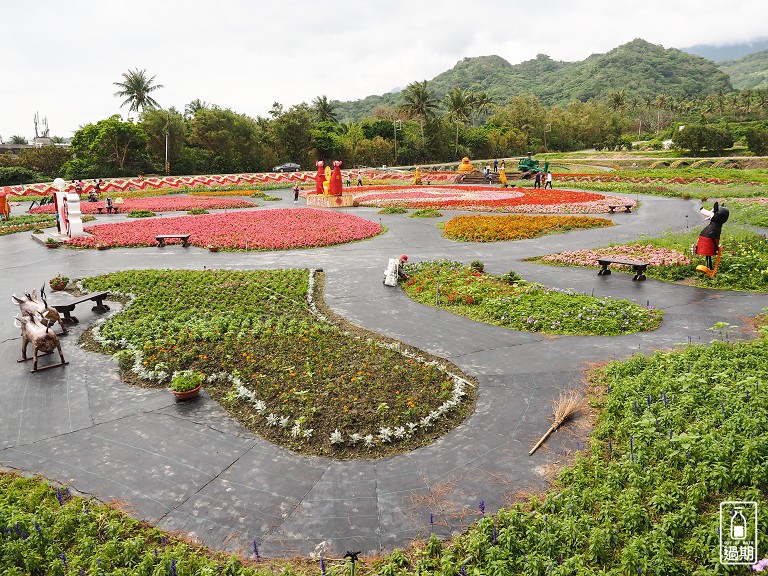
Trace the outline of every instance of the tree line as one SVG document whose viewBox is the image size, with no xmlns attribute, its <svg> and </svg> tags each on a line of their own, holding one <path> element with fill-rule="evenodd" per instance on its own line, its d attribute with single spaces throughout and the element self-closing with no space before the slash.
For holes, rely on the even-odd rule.
<svg viewBox="0 0 768 576">
<path fill-rule="evenodd" d="M 399 106 L 379 106 L 358 122 L 339 122 L 334 103 L 325 96 L 286 108 L 276 101 L 266 117 L 253 118 L 230 109 L 193 99 L 182 112 L 174 108 L 162 109 L 152 96 L 161 86 L 139 69 L 124 74 L 115 95 L 124 99 L 122 105 L 138 113 L 137 122 L 117 115 L 79 128 L 68 148 L 52 147 L 22 151 L 18 156 L 0 155 L 0 167 L 16 167 L 13 178 L 20 178 L 19 168 L 47 178 L 61 176 L 70 179 L 151 174 L 182 174 L 264 172 L 283 162 L 295 162 L 312 171 L 316 160 L 343 160 L 345 167 L 442 163 L 469 158 L 499 158 L 542 152 L 630 148 L 632 141 L 674 138 L 678 145 L 695 153 L 705 149 L 719 153 L 733 145 L 734 138 L 746 141 L 756 154 L 764 154 L 768 137 L 768 90 L 744 90 L 730 94 L 721 92 L 702 99 L 673 97 L 662 94 L 643 100 L 628 98 L 623 90 L 611 92 L 606 100 L 595 99 L 545 107 L 535 95 L 517 95 L 497 104 L 486 93 L 453 88 L 439 101 L 426 81 L 410 83 L 401 93 Z"/>
</svg>

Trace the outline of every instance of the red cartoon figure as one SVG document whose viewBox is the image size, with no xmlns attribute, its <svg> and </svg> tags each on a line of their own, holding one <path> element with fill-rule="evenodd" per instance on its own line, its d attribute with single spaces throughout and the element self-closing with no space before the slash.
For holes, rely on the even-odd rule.
<svg viewBox="0 0 768 576">
<path fill-rule="evenodd" d="M 317 169 L 317 173 L 315 177 L 316 183 L 316 194 L 321 195 L 324 193 L 324 189 L 323 184 L 325 182 L 324 163 L 321 159 L 316 162 Z"/>
<path fill-rule="evenodd" d="M 333 161 L 333 170 L 331 175 L 330 184 L 330 195 L 337 196 L 342 196 L 343 186 L 341 173 L 341 169 L 342 161 Z"/>
</svg>

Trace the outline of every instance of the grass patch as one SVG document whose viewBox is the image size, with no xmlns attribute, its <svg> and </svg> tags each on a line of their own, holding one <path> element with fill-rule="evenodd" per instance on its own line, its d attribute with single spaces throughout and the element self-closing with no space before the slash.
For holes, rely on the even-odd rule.
<svg viewBox="0 0 768 576">
<path fill-rule="evenodd" d="M 174 372 L 191 369 L 206 374 L 205 390 L 246 427 L 270 440 L 298 452 L 348 458 L 370 458 L 399 453 L 425 445 L 460 423 L 473 408 L 474 388 L 456 368 L 444 362 L 431 363 L 422 352 L 377 339 L 365 331 L 347 332 L 336 324 L 315 315 L 307 298 L 310 274 L 305 270 L 267 271 L 124 271 L 82 280 L 84 290 L 135 294 L 135 301 L 93 335 L 108 351 L 117 351 L 121 367 L 158 386 L 166 386 Z M 312 290 L 314 304 L 323 300 Z"/>
<path fill-rule="evenodd" d="M 730 212 L 730 221 L 752 226 L 768 228 L 768 199 L 764 198 L 757 198 L 751 201 L 747 200 L 731 201 L 726 205 Z"/>
<path fill-rule="evenodd" d="M 0 236 L 21 232 L 32 231 L 45 228 L 54 227 L 56 223 L 55 215 L 43 214 L 26 215 L 12 216 L 8 222 L 4 220 L 0 221 Z M 82 222 L 87 222 L 95 220 L 95 217 L 91 215 L 83 215 L 81 218 Z"/>
<path fill-rule="evenodd" d="M 125 215 L 129 218 L 144 218 L 157 216 L 157 214 L 150 210 L 131 210 Z"/>
<path fill-rule="evenodd" d="M 439 260 L 408 265 L 406 269 L 411 278 L 402 284 L 406 293 L 417 302 L 441 308 L 462 316 L 511 329 L 556 334 L 605 335 L 619 335 L 656 329 L 660 325 L 663 312 L 643 307 L 626 300 L 615 300 L 608 298 L 598 298 L 578 293 L 547 288 L 537 284 L 525 283 L 514 272 L 499 278 L 482 272 L 482 264 L 473 262 L 470 266 L 457 262 Z"/>
<path fill-rule="evenodd" d="M 444 224 L 443 235 L 452 239 L 470 242 L 489 242 L 533 238 L 545 235 L 577 229 L 585 229 L 612 226 L 612 221 L 608 219 L 582 216 L 539 216 L 517 215 L 491 216 L 481 215 L 466 215 L 454 217 Z"/>
<path fill-rule="evenodd" d="M 196 215 L 209 214 L 208 210 L 204 208 L 193 208 L 189 210 L 188 209 L 187 214 L 192 215 Z"/>
<path fill-rule="evenodd" d="M 414 218 L 434 218 L 444 216 L 437 209 L 431 208 L 424 208 L 422 209 L 418 209 L 409 215 L 409 217 Z"/>
<path fill-rule="evenodd" d="M 378 211 L 379 214 L 403 214 L 408 212 L 408 209 L 398 206 L 388 206 Z"/>
</svg>

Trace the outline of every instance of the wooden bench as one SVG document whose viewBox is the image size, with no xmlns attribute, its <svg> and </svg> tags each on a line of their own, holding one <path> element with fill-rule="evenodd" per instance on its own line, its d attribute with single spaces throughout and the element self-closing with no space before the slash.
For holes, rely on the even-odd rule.
<svg viewBox="0 0 768 576">
<path fill-rule="evenodd" d="M 190 234 L 167 234 L 161 235 L 154 236 L 158 242 L 158 247 L 165 247 L 167 239 L 182 239 L 182 247 L 188 247 Z"/>
<path fill-rule="evenodd" d="M 626 204 L 622 205 L 610 205 L 608 206 L 609 210 L 609 213 L 615 213 L 616 209 L 623 206 L 624 208 L 624 212 L 629 213 L 631 212 L 632 205 L 630 204 Z"/>
<path fill-rule="evenodd" d="M 639 261 L 616 259 L 618 258 L 599 258 L 598 262 L 602 267 L 600 271 L 598 271 L 598 275 L 610 275 L 612 271 L 607 268 L 611 264 L 617 264 L 631 266 L 635 274 L 632 279 L 634 281 L 642 281 L 646 280 L 645 271 L 649 263 Z"/>
<path fill-rule="evenodd" d="M 91 301 L 97 302 L 92 308 L 92 312 L 103 313 L 111 308 L 102 301 L 109 295 L 107 291 L 88 294 L 77 298 L 69 303 L 63 304 L 54 304 L 52 305 L 60 314 L 63 313 L 63 322 L 70 324 L 76 324 L 80 322 L 76 317 L 71 315 L 77 305 L 84 302 Z"/>
</svg>

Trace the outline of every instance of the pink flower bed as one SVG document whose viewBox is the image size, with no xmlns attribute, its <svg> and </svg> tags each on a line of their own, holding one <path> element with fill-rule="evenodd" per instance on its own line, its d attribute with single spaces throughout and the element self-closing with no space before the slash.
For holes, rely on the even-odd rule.
<svg viewBox="0 0 768 576">
<path fill-rule="evenodd" d="M 658 248 L 651 245 L 633 244 L 608 247 L 591 250 L 570 251 L 544 256 L 540 260 L 578 266 L 599 266 L 597 260 L 602 257 L 613 257 L 623 259 L 647 261 L 651 266 L 672 265 L 686 265 L 691 263 L 690 259 L 684 254 L 676 250 L 664 248 Z"/>
<path fill-rule="evenodd" d="M 164 196 L 157 197 L 133 198 L 125 199 L 123 203 L 117 206 L 120 212 L 124 213 L 134 210 L 150 210 L 154 212 L 179 211 L 184 211 L 196 208 L 211 209 L 225 209 L 252 208 L 259 205 L 251 201 L 214 197 Z M 103 198 L 100 202 L 80 202 L 81 214 L 98 214 L 98 207 L 104 210 L 105 202 Z M 31 213 L 54 213 L 54 206 L 50 204 L 32 209 Z"/>
<path fill-rule="evenodd" d="M 418 187 L 377 186 L 350 189 L 357 205 L 378 207 L 397 206 L 412 208 L 429 208 L 518 213 L 608 213 L 610 205 L 636 205 L 636 201 L 629 198 L 595 193 L 560 189 L 550 190 L 521 188 L 499 189 L 476 186 L 428 186 Z"/>
<path fill-rule="evenodd" d="M 152 246 L 157 244 L 155 236 L 161 234 L 190 234 L 190 244 L 203 247 L 213 245 L 222 248 L 260 250 L 275 250 L 335 245 L 372 237 L 382 232 L 379 224 L 351 215 L 313 209 L 272 209 L 268 210 L 163 218 L 152 218 L 119 223 L 90 226 L 84 229 L 92 235 L 68 240 L 67 245 L 90 248 L 99 246 L 122 247 Z"/>
</svg>

